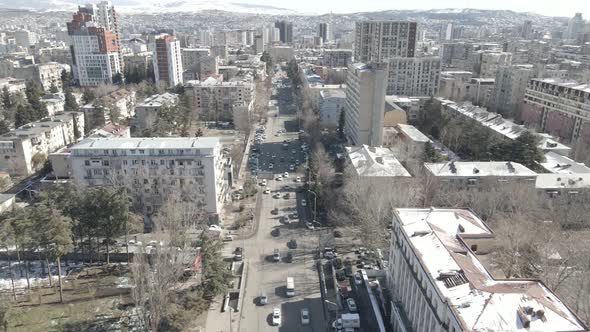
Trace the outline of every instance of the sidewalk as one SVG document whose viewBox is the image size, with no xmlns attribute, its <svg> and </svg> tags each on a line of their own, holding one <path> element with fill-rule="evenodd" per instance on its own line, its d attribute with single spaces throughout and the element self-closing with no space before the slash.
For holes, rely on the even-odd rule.
<svg viewBox="0 0 590 332">
<path fill-rule="evenodd" d="M 235 321 L 239 314 L 240 313 L 234 313 L 229 310 L 229 308 L 226 312 L 222 312 L 221 310 L 223 306 L 223 295 L 222 295 L 215 298 L 211 305 L 207 314 L 207 318 L 205 326 L 205 331 L 210 332 L 232 332 L 235 327 Z M 232 321 L 231 326 L 230 325 L 230 320 Z"/>
</svg>

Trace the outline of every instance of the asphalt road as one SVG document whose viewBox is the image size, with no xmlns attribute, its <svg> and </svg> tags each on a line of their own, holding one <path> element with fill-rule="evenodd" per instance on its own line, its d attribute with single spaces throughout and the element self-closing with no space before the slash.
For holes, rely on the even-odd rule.
<svg viewBox="0 0 590 332">
<path fill-rule="evenodd" d="M 296 122 L 294 114 L 287 114 L 288 105 L 292 102 L 290 89 L 282 89 L 278 96 L 284 103 L 279 103 L 279 115 L 270 114 L 266 129 L 267 139 L 260 147 L 262 153 L 260 164 L 263 170 L 268 171 L 268 163 L 274 160 L 274 178 L 286 171 L 289 171 L 289 178 L 283 181 L 269 180 L 267 186 L 272 193 L 262 195 L 258 232 L 252 238 L 227 244 L 232 247 L 244 246 L 244 255 L 248 262 L 248 271 L 242 307 L 234 319 L 234 331 L 325 331 L 325 321 L 320 299 L 319 280 L 314 261 L 314 253 L 318 245 L 318 232 L 308 230 L 298 220 L 291 218 L 296 211 L 301 218 L 309 218 L 308 206 L 300 206 L 304 193 L 297 193 L 296 188 L 302 184 L 294 181 L 297 176 L 304 176 L 288 170 L 292 159 L 303 161 L 303 155 L 298 139 L 298 128 L 293 129 L 292 125 Z M 286 277 L 293 277 L 295 281 L 295 296 L 288 299 L 285 295 Z M 282 321 L 280 326 L 271 326 L 271 315 L 273 308 L 280 308 L 282 312 Z M 300 312 L 301 308 L 308 308 L 311 315 L 311 324 L 306 326 L 301 325 Z M 279 249 L 282 259 L 279 263 L 272 262 L 272 256 L 275 249 Z M 259 297 L 263 292 L 268 296 L 268 304 L 263 306 L 258 304 Z M 294 239 L 297 243 L 297 249 L 289 248 L 288 243 Z M 275 137 L 278 130 L 286 128 L 292 130 Z M 285 259 L 289 251 L 293 254 L 293 261 L 289 263 Z M 284 140 L 289 141 L 289 148 L 285 149 L 282 144 Z M 284 216 L 288 216 L 290 220 L 287 224 L 280 219 Z M 276 216 L 270 212 L 276 207 L 279 211 Z M 280 193 L 280 198 L 273 198 L 275 192 Z M 285 193 L 289 193 L 290 197 L 285 199 Z"/>
</svg>

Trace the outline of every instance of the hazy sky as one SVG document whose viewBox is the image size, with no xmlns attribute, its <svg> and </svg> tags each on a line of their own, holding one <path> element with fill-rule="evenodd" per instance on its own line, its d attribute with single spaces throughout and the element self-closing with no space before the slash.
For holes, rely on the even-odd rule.
<svg viewBox="0 0 590 332">
<path fill-rule="evenodd" d="M 575 12 L 582 12 L 585 18 L 590 20 L 590 0 L 476 0 L 416 0 L 408 1 L 374 0 L 248 0 L 244 1 L 236 0 L 230 0 L 230 2 L 243 2 L 256 3 L 291 9 L 307 13 L 324 13 L 329 12 L 340 13 L 397 9 L 469 8 L 486 9 L 506 9 L 523 12 L 533 12 L 545 15 L 554 16 L 564 16 L 568 17 L 573 16 Z"/>
</svg>

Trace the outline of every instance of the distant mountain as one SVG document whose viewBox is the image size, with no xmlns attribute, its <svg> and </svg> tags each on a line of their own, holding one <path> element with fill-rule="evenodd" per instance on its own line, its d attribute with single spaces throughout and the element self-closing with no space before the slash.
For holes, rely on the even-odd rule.
<svg viewBox="0 0 590 332">
<path fill-rule="evenodd" d="M 229 2 L 221 0 L 118 0 L 113 2 L 119 12 L 127 14 L 152 14 L 176 12 L 197 12 L 207 10 L 220 10 L 241 13 L 250 13 L 274 15 L 293 15 L 298 13 L 289 9 L 272 6 L 248 3 L 246 2 Z M 69 0 L 21 0 L 17 2 L 13 0 L 0 0 L 0 8 L 20 9 L 38 11 L 66 11 L 75 10 L 79 4 L 93 1 Z"/>
</svg>

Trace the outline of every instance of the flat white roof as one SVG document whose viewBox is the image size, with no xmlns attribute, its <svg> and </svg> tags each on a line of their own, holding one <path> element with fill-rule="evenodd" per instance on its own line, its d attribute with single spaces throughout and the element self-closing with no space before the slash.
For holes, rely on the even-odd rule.
<svg viewBox="0 0 590 332">
<path fill-rule="evenodd" d="M 432 174 L 436 176 L 447 177 L 474 177 L 497 176 L 528 176 L 533 177 L 538 174 L 519 163 L 502 161 L 480 162 L 456 162 L 430 163 L 424 163 L 425 168 Z"/>
<path fill-rule="evenodd" d="M 548 78 L 542 79 L 535 78 L 533 80 L 542 82 L 552 84 L 563 87 L 590 93 L 590 84 L 583 84 L 576 81 L 569 81 L 561 79 L 552 78 Z"/>
<path fill-rule="evenodd" d="M 170 103 L 168 102 L 174 101 L 178 99 L 178 95 L 176 94 L 165 92 L 167 93 L 153 95 L 147 98 L 141 103 L 136 105 L 136 107 L 156 106 L 160 106 L 165 103 Z"/>
<path fill-rule="evenodd" d="M 538 133 L 537 135 L 540 139 L 539 146 L 538 144 L 539 149 L 546 151 L 557 150 L 566 151 L 570 151 L 571 149 L 570 147 L 557 141 L 554 137 L 548 134 L 544 133 Z"/>
<path fill-rule="evenodd" d="M 468 102 L 466 103 L 458 104 L 451 102 L 442 104 L 464 115 L 477 121 L 483 126 L 487 127 L 508 138 L 515 139 L 527 130 L 524 126 L 518 125 L 511 121 L 503 118 L 500 114 L 487 111 L 485 108 L 475 106 Z"/>
<path fill-rule="evenodd" d="M 476 256 L 460 238 L 464 236 L 493 237 L 491 230 L 477 216 L 467 209 L 395 209 L 396 218 L 426 273 L 456 314 L 463 330 L 470 331 L 586 331 L 585 326 L 561 301 L 558 297 L 539 281 L 514 279 L 510 280 L 497 280 L 492 277 Z M 530 316 L 530 328 L 524 328 L 517 313 L 519 308 L 531 307 L 534 311 L 543 310 L 545 320 Z"/>
<path fill-rule="evenodd" d="M 82 141 L 71 148 L 72 151 L 79 150 L 87 150 L 92 149 L 96 150 L 123 149 L 213 149 L 219 142 L 219 138 L 215 137 L 156 137 L 152 138 L 90 138 Z"/>
<path fill-rule="evenodd" d="M 542 174 L 538 174 L 536 181 L 536 189 L 543 189 L 547 190 L 552 189 L 590 189 L 590 173 L 566 174 L 553 174 L 546 173 Z"/>
<path fill-rule="evenodd" d="M 571 159 L 555 152 L 551 151 L 545 153 L 545 162 L 540 163 L 543 168 L 552 173 L 557 174 L 579 174 L 590 173 L 590 168 L 586 166 L 582 163 L 578 163 Z"/>
<path fill-rule="evenodd" d="M 415 127 L 411 125 L 403 124 L 398 124 L 397 127 L 407 136 L 414 141 L 418 142 L 422 142 L 424 143 L 432 141 L 424 134 Z"/>
<path fill-rule="evenodd" d="M 411 175 L 395 157 L 393 152 L 389 148 L 375 147 L 370 147 L 367 145 L 356 147 L 346 147 L 349 158 L 358 175 L 360 176 L 381 177 L 411 177 Z"/>
</svg>

